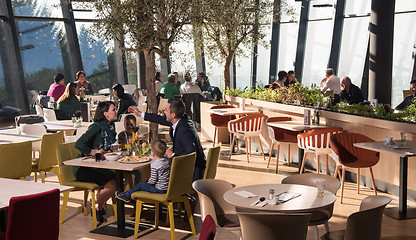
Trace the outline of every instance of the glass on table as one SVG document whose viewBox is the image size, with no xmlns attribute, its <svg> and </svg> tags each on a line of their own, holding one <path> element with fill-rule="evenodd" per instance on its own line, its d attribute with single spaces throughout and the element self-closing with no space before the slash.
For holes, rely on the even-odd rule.
<svg viewBox="0 0 416 240">
<path fill-rule="evenodd" d="M 324 195 L 325 185 L 325 180 L 323 179 L 317 179 L 316 182 L 316 184 L 318 192 L 317 192 L 319 196 L 323 196 Z"/>
<path fill-rule="evenodd" d="M 401 133 L 400 131 L 401 139 L 401 144 L 405 145 L 406 143 L 407 132 L 402 131 Z"/>
</svg>

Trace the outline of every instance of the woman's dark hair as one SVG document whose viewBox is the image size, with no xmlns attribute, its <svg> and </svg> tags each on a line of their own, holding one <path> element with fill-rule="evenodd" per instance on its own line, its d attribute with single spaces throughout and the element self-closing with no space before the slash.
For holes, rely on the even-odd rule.
<svg viewBox="0 0 416 240">
<path fill-rule="evenodd" d="M 278 78 L 279 80 L 283 80 L 283 78 L 287 76 L 287 72 L 285 71 L 279 71 L 278 74 Z"/>
<path fill-rule="evenodd" d="M 170 105 L 170 111 L 173 113 L 175 113 L 175 117 L 178 118 L 182 118 L 182 117 L 184 114 L 185 110 L 185 106 L 183 101 L 179 98 L 172 98 L 174 99 L 169 99 L 168 102 Z"/>
<path fill-rule="evenodd" d="M 96 109 L 96 111 L 93 122 L 99 122 L 105 120 L 107 120 L 105 116 L 104 117 L 104 112 L 108 112 L 109 108 L 111 105 L 115 106 L 114 102 L 110 101 L 104 101 L 99 103 Z"/>
<path fill-rule="evenodd" d="M 78 71 L 76 74 L 76 78 L 78 79 L 82 73 L 85 77 L 86 76 L 84 71 L 80 70 L 82 71 Z"/>
<path fill-rule="evenodd" d="M 119 84 L 115 84 L 112 89 L 117 92 L 117 97 L 119 97 L 119 98 L 124 94 L 124 90 L 123 86 Z"/>
<path fill-rule="evenodd" d="M 63 94 L 62 95 L 57 101 L 58 104 L 63 102 L 67 104 L 70 104 L 72 100 L 72 96 L 74 96 L 76 95 L 75 90 L 78 86 L 76 83 L 72 82 L 71 82 L 69 83 L 68 83 Z"/>
<path fill-rule="evenodd" d="M 62 74 L 58 73 L 54 75 L 54 79 L 55 83 L 58 83 L 65 78 L 64 77 Z"/>
</svg>

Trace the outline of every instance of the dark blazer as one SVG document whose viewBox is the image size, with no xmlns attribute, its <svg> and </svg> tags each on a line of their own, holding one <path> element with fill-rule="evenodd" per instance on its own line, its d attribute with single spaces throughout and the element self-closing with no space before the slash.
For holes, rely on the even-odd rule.
<svg viewBox="0 0 416 240">
<path fill-rule="evenodd" d="M 200 140 L 193 123 L 186 114 L 180 119 L 177 126 L 175 131 L 175 135 L 173 137 L 173 132 L 172 123 L 166 120 L 166 116 L 161 116 L 156 114 L 146 113 L 144 117 L 145 120 L 161 124 L 161 125 L 170 126 L 170 136 L 172 140 L 173 144 L 173 151 L 176 156 L 186 155 L 191 153 L 196 152 L 196 158 L 195 167 L 202 169 L 204 169 L 206 165 L 206 160 Z"/>
</svg>

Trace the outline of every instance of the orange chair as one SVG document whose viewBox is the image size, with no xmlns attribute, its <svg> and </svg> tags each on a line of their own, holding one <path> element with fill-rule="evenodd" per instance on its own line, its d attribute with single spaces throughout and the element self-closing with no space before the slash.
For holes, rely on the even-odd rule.
<svg viewBox="0 0 416 240">
<path fill-rule="evenodd" d="M 317 163 L 317 173 L 320 173 L 320 169 L 319 158 L 320 155 L 326 155 L 326 174 L 329 175 L 328 166 L 328 155 L 332 153 L 329 144 L 330 136 L 337 133 L 341 133 L 344 129 L 337 127 L 331 128 L 316 129 L 303 133 L 297 135 L 298 143 L 298 147 L 305 150 L 300 173 L 303 173 L 306 160 L 307 153 L 315 153 L 315 160 Z"/>
<path fill-rule="evenodd" d="M 251 115 L 243 117 L 238 119 L 232 120 L 228 122 L 228 131 L 234 135 L 232 143 L 229 149 L 233 149 L 234 144 L 237 137 L 237 135 L 243 135 L 246 143 L 247 155 L 247 162 L 249 162 L 249 156 L 251 156 L 251 137 L 257 136 L 259 141 L 264 160 L 266 160 L 262 146 L 260 135 L 263 119 L 266 116 L 263 114 L 254 114 L 256 115 Z M 229 160 L 231 158 L 232 150 L 230 150 Z"/>
<path fill-rule="evenodd" d="M 211 113 L 210 116 L 211 120 L 211 124 L 215 126 L 213 141 L 213 148 L 215 145 L 216 140 L 217 132 L 217 128 L 220 127 L 227 127 L 228 122 L 230 121 L 230 117 L 228 116 L 223 116 L 216 114 Z M 230 105 L 219 105 L 211 107 L 211 109 L 217 109 L 230 108 L 234 108 L 234 106 Z"/>
<path fill-rule="evenodd" d="M 269 136 L 272 142 L 272 145 L 270 147 L 270 152 L 267 167 L 268 169 L 270 164 L 273 150 L 275 146 L 277 146 L 276 161 L 277 159 L 276 168 L 276 173 L 278 173 L 278 167 L 280 148 L 280 144 L 285 143 L 289 144 L 288 145 L 288 162 L 290 165 L 290 143 L 297 143 L 297 132 L 270 126 L 268 126 L 268 130 Z M 273 122 L 288 121 L 294 120 L 290 117 L 272 117 L 267 119 L 267 123 Z"/>
<path fill-rule="evenodd" d="M 360 168 L 369 168 L 375 195 L 377 195 L 377 191 L 376 188 L 373 174 L 372 167 L 378 163 L 379 159 L 379 153 L 374 151 L 364 149 L 353 146 L 354 143 L 371 142 L 375 141 L 361 134 L 353 133 L 348 133 L 344 132 L 335 134 L 330 137 L 330 146 L 333 152 L 333 157 L 337 164 L 335 174 L 335 178 L 340 166 L 342 169 L 341 192 L 341 204 L 343 201 L 343 195 L 345 176 L 345 167 L 353 168 L 357 168 L 357 191 L 359 195 L 360 173 Z"/>
</svg>

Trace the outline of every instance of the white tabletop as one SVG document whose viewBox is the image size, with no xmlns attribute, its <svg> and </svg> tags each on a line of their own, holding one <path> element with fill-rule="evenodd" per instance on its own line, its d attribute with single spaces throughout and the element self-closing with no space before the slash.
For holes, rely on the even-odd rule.
<svg viewBox="0 0 416 240">
<path fill-rule="evenodd" d="M 291 184 L 262 184 L 258 185 L 252 185 L 235 188 L 226 192 L 224 196 L 225 201 L 239 208 L 258 211 L 279 212 L 306 212 L 331 205 L 336 201 L 336 197 L 333 193 L 326 191 L 323 196 L 317 195 L 317 188 L 308 186 Z M 300 193 L 300 196 L 283 203 L 276 205 L 268 204 L 262 207 L 260 206 L 251 206 L 251 204 L 257 201 L 261 197 L 269 198 L 269 189 L 275 189 L 275 195 L 285 192 L 290 193 Z M 256 197 L 248 198 L 235 194 L 239 191 L 246 191 L 257 195 Z"/>
<path fill-rule="evenodd" d="M 371 142 L 359 143 L 354 143 L 354 146 L 357 147 L 365 149 L 379 152 L 383 152 L 393 154 L 400 155 L 398 156 L 403 157 L 416 156 L 416 141 L 408 141 L 406 142 L 406 146 L 401 146 L 400 144 L 400 140 L 396 140 L 395 139 L 394 144 L 388 145 L 385 144 L 384 141 Z"/>
<path fill-rule="evenodd" d="M 324 124 L 325 123 L 321 123 L 318 125 L 310 124 L 312 125 L 305 125 L 303 122 L 299 121 L 280 121 L 278 122 L 270 122 L 266 124 L 269 126 L 270 126 L 284 129 L 292 131 L 299 131 L 310 130 L 320 128 L 326 128 L 329 127 Z"/>
<path fill-rule="evenodd" d="M 59 120 L 57 121 L 51 121 L 38 123 L 36 124 L 41 124 L 45 126 L 46 126 L 47 130 L 50 131 L 73 131 L 77 130 L 77 127 L 73 127 L 73 123 L 72 120 Z M 82 127 L 87 127 L 91 125 L 93 123 L 91 122 L 82 122 Z"/>
<path fill-rule="evenodd" d="M 249 110 L 247 109 L 243 110 L 239 108 L 224 108 L 220 109 L 210 109 L 206 110 L 207 112 L 223 116 L 241 115 L 248 114 L 255 114 L 260 113 L 259 110 Z"/>
<path fill-rule="evenodd" d="M 12 129 L 0 130 L 0 144 L 17 143 L 28 141 L 36 142 L 37 141 L 41 141 L 41 136 L 23 135 L 17 134 L 17 130 L 14 128 Z"/>
<path fill-rule="evenodd" d="M 58 189 L 62 192 L 67 191 L 74 189 L 74 187 L 68 186 L 64 186 L 56 184 L 52 184 L 37 182 L 17 180 L 12 179 L 0 178 L 0 210 L 8 208 L 9 204 L 10 198 L 20 196 L 35 194 L 47 191 L 54 189 Z"/>
<path fill-rule="evenodd" d="M 83 158 L 78 158 L 71 160 L 65 161 L 64 164 L 66 165 L 75 166 L 90 167 L 108 169 L 114 170 L 131 171 L 142 168 L 143 167 L 150 164 L 152 162 L 151 161 L 140 163 L 124 163 L 116 161 L 111 161 L 105 160 L 97 162 L 92 158 L 81 157 Z"/>
</svg>

